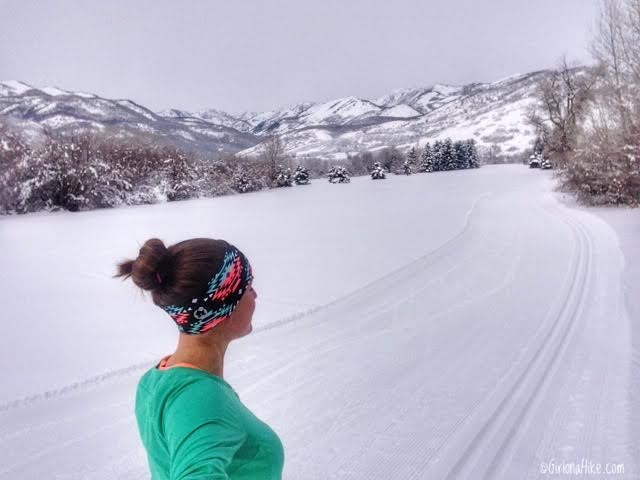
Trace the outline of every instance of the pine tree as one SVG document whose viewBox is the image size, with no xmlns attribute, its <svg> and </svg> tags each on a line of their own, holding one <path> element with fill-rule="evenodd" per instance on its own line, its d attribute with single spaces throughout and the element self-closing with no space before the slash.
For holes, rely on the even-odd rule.
<svg viewBox="0 0 640 480">
<path fill-rule="evenodd" d="M 469 141 L 470 140 L 466 140 L 462 142 L 462 149 L 463 153 L 464 161 L 461 168 L 466 168 L 464 169 L 472 168 L 472 146 Z"/>
<path fill-rule="evenodd" d="M 292 174 L 290 168 L 284 169 L 282 165 L 278 165 L 278 169 L 277 170 L 275 186 L 278 187 L 290 187 L 293 185 L 293 181 Z"/>
<path fill-rule="evenodd" d="M 433 161 L 433 167 L 432 171 L 436 172 L 444 170 L 444 164 L 443 143 L 441 140 L 435 140 L 432 151 Z"/>
<path fill-rule="evenodd" d="M 442 162 L 444 170 L 452 170 L 456 169 L 456 158 L 454 146 L 452 140 L 447 137 L 443 143 L 442 150 Z"/>
<path fill-rule="evenodd" d="M 403 173 L 406 175 L 411 175 L 412 173 L 412 167 L 410 162 L 408 158 L 404 161 L 403 166 Z"/>
<path fill-rule="evenodd" d="M 466 141 L 467 148 L 468 162 L 468 168 L 479 168 L 479 161 L 478 152 L 476 147 L 476 143 L 474 139 L 470 139 Z"/>
<path fill-rule="evenodd" d="M 430 143 L 427 142 L 422 152 L 421 157 L 421 161 L 419 171 L 422 172 L 433 172 L 433 152 Z"/>
<path fill-rule="evenodd" d="M 454 145 L 455 169 L 463 169 L 467 168 L 467 158 L 468 156 L 466 150 L 465 144 L 461 141 L 455 141 L 453 145 Z"/>
<path fill-rule="evenodd" d="M 544 149 L 544 143 L 543 139 L 541 135 L 537 135 L 534 141 L 533 152 L 534 155 L 538 155 L 542 156 Z"/>
<path fill-rule="evenodd" d="M 418 155 L 415 145 L 414 147 L 413 145 L 407 154 L 407 160 L 409 164 L 412 168 L 416 165 L 417 165 Z"/>
<path fill-rule="evenodd" d="M 328 180 L 331 183 L 350 183 L 350 175 L 346 168 L 342 166 L 333 166 L 327 174 Z"/>
<path fill-rule="evenodd" d="M 252 183 L 249 178 L 245 172 L 237 172 L 232 179 L 232 188 L 239 193 L 247 193 L 252 191 Z"/>
<path fill-rule="evenodd" d="M 309 183 L 309 174 L 308 170 L 304 167 L 300 165 L 298 165 L 295 171 L 293 176 L 294 180 L 297 185 L 304 185 Z"/>
<path fill-rule="evenodd" d="M 371 177 L 373 180 L 384 179 L 386 178 L 386 176 L 383 168 L 380 163 L 381 162 L 375 162 L 373 166 L 373 170 L 371 172 Z"/>
<path fill-rule="evenodd" d="M 397 174 L 397 167 L 399 166 L 400 160 L 400 153 L 394 148 L 393 148 L 390 154 L 390 165 L 389 172 L 391 173 L 392 170 L 396 172 Z"/>
</svg>

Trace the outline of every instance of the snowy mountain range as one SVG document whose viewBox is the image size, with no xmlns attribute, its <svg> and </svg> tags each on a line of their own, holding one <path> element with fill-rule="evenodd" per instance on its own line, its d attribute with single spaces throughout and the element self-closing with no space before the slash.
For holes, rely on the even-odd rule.
<svg viewBox="0 0 640 480">
<path fill-rule="evenodd" d="M 176 109 L 154 112 L 130 100 L 103 98 L 93 94 L 67 91 L 54 87 L 35 88 L 25 83 L 16 81 L 0 82 L 0 117 L 9 117 L 33 134 L 46 128 L 55 131 L 75 131 L 79 129 L 110 130 L 121 136 L 147 134 L 158 136 L 177 146 L 194 151 L 218 154 L 236 152 L 245 155 L 259 155 L 262 139 L 273 134 L 280 135 L 290 155 L 337 159 L 345 158 L 349 155 L 394 146 L 404 149 L 440 138 L 465 139 L 474 137 L 480 148 L 497 147 L 504 155 L 517 155 L 530 147 L 534 133 L 526 121 L 527 110 L 535 102 L 534 93 L 536 87 L 549 71 L 515 75 L 493 83 L 475 83 L 462 86 L 440 85 L 425 87 L 401 89 L 372 100 L 352 96 L 319 103 L 305 102 L 286 109 L 257 113 L 251 112 L 235 115 L 214 109 L 191 112 Z"/>
<path fill-rule="evenodd" d="M 261 140 L 254 135 L 194 117 L 185 118 L 165 117 L 127 99 L 105 99 L 93 94 L 67 91 L 54 87 L 35 88 L 25 83 L 16 81 L 0 82 L 0 118 L 4 117 L 15 123 L 31 136 L 36 136 L 44 129 L 55 132 L 77 132 L 81 130 L 108 131 L 120 137 L 150 135 L 155 139 L 161 138 L 172 144 L 185 149 L 204 152 L 227 153 L 236 152 L 253 146 Z"/>
</svg>

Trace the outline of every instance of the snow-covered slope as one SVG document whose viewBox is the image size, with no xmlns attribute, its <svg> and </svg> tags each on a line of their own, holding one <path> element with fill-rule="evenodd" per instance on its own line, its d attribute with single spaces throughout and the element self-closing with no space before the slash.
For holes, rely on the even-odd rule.
<svg viewBox="0 0 640 480">
<path fill-rule="evenodd" d="M 398 104 L 389 108 L 385 108 L 380 114 L 381 116 L 397 118 L 406 118 L 420 116 L 421 114 L 420 112 L 406 104 Z"/>
<path fill-rule="evenodd" d="M 146 456 L 139 439 L 134 416 L 135 386 L 144 371 L 175 348 L 178 334 L 169 317 L 130 283 L 111 278 L 117 261 L 136 254 L 143 241 L 156 236 L 170 243 L 194 237 L 226 237 L 245 251 L 254 265 L 257 302 L 253 333 L 229 346 L 223 374 L 244 403 L 279 434 L 285 448 L 284 480 L 428 480 L 529 479 L 561 476 L 540 474 L 541 462 L 597 462 L 625 465 L 624 473 L 610 478 L 638 478 L 638 363 L 630 341 L 639 332 L 626 313 L 621 281 L 624 263 L 614 231 L 590 213 L 565 207 L 552 192 L 551 174 L 517 166 L 503 166 L 428 175 L 396 176 L 377 183 L 361 176 L 345 186 L 316 181 L 310 186 L 225 197 L 77 213 L 34 214 L 0 219 L 1 299 L 6 326 L 0 339 L 0 479 L 135 480 L 149 478 Z"/>
<path fill-rule="evenodd" d="M 124 99 L 105 99 L 93 94 L 70 92 L 54 87 L 34 88 L 20 81 L 0 82 L 0 116 L 20 125 L 33 136 L 44 128 L 55 131 L 77 133 L 82 130 L 108 131 L 120 136 L 153 136 L 160 140 L 190 150 L 211 153 L 221 153 L 234 152 L 255 145 L 258 140 L 254 135 L 236 130 L 232 127 L 209 121 L 203 118 L 193 118 L 186 115 L 162 116 L 130 100 Z"/>
<path fill-rule="evenodd" d="M 22 82 L 17 81 L 13 80 L 8 81 L 0 82 L 0 96 L 19 95 L 27 91 L 32 89 L 32 87 Z"/>
<path fill-rule="evenodd" d="M 290 119 L 287 123 L 279 122 L 273 131 L 281 134 L 290 154 L 338 159 L 365 151 L 373 151 L 389 146 L 407 149 L 416 144 L 422 145 L 436 139 L 450 137 L 454 140 L 472 138 L 476 140 L 480 149 L 497 148 L 499 153 L 506 155 L 517 155 L 530 148 L 535 133 L 525 120 L 529 106 L 535 102 L 534 93 L 536 86 L 548 72 L 542 71 L 513 77 L 489 84 L 471 84 L 464 86 L 435 85 L 429 88 L 403 89 L 376 99 L 372 104 L 382 106 L 378 112 L 371 111 L 367 114 L 314 126 L 304 123 L 304 127 L 293 128 L 294 121 Z M 241 153 L 248 155 L 258 154 L 261 147 L 257 146 Z"/>
<path fill-rule="evenodd" d="M 351 96 L 319 103 L 307 102 L 274 111 L 234 115 L 215 109 L 208 109 L 195 112 L 173 109 L 155 113 L 129 100 L 109 100 L 86 94 L 71 93 L 55 88 L 35 89 L 21 82 L 0 82 L 0 115 L 8 115 L 56 129 L 103 128 L 115 125 L 132 130 L 164 135 L 169 139 L 201 151 L 241 151 L 241 155 L 258 155 L 261 151 L 260 142 L 269 135 L 281 135 L 289 155 L 341 159 L 348 155 L 394 146 L 405 149 L 444 137 L 456 139 L 474 138 L 481 149 L 493 148 L 503 155 L 518 155 L 530 148 L 534 133 L 526 121 L 527 110 L 534 101 L 534 89 L 549 72 L 540 71 L 511 76 L 493 83 L 456 86 L 437 84 L 430 87 L 400 89 L 373 100 L 364 99 Z"/>
<path fill-rule="evenodd" d="M 203 120 L 209 123 L 235 129 L 242 132 L 249 133 L 253 127 L 249 122 L 240 118 L 237 118 L 225 112 L 215 109 L 210 109 L 192 113 L 187 111 L 175 109 L 168 109 L 157 113 L 162 116 L 167 118 L 184 119 L 196 119 Z"/>
</svg>

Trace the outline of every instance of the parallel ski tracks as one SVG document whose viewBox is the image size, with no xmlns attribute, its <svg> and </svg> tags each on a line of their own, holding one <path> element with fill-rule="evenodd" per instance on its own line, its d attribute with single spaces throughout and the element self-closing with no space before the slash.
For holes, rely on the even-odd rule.
<svg viewBox="0 0 640 480">
<path fill-rule="evenodd" d="M 486 397 L 439 439 L 440 447 L 416 464 L 413 471 L 416 479 L 439 471 L 435 478 L 495 478 L 509 454 L 510 443 L 519 433 L 521 427 L 536 406 L 538 399 L 542 397 L 560 357 L 570 343 L 571 336 L 583 307 L 590 273 L 591 239 L 577 220 L 556 212 L 572 230 L 576 243 L 576 247 L 560 305 L 550 312 L 551 320 L 547 319 L 541 328 L 547 328 L 547 332 L 536 346 L 531 346 L 526 352 L 533 351 L 532 355 L 518 364 L 519 373 L 510 372 L 498 385 L 490 397 Z M 342 298 L 259 330 L 267 331 L 321 311 L 340 308 L 353 302 L 366 303 L 366 299 L 385 285 L 410 278 L 440 261 L 450 259 L 460 242 L 471 241 L 468 237 L 473 230 L 470 215 L 463 230 L 436 250 Z M 244 371 L 241 375 L 256 375 L 257 370 L 272 372 L 256 384 L 249 387 L 250 392 L 292 366 L 292 361 L 323 354 L 344 345 L 345 335 L 360 328 L 358 321 L 309 345 L 303 345 L 265 365 Z M 151 366 L 154 362 L 143 362 L 58 389 L 0 405 L 0 412 L 96 385 L 119 376 L 128 375 Z M 509 285 L 522 253 L 515 258 L 503 282 L 481 296 L 494 295 Z M 459 454 L 456 462 L 438 462 L 435 469 L 433 460 L 453 447 Z M 453 263 L 442 274 L 448 274 L 476 256 L 477 251 L 473 249 L 472 254 Z M 362 332 L 349 341 L 360 342 L 384 333 L 383 331 Z M 405 418 L 410 412 L 406 407 L 376 438 Z M 481 427 L 471 435 L 464 429 L 467 424 L 477 428 L 479 417 L 486 418 Z M 420 292 L 424 285 L 409 291 L 401 301 L 406 301 Z M 442 370 L 443 374 L 454 371 L 459 365 L 455 361 Z M 341 414 L 350 415 L 353 405 L 345 404 Z M 22 432 L 5 435 L 0 440 L 7 440 Z M 278 397 L 286 396 L 291 392 L 279 391 Z M 339 338 L 343 340 L 338 347 L 333 341 Z M 397 308 L 400 300 L 386 310 Z M 474 302 L 476 298 L 470 298 L 462 303 Z M 510 387 L 505 390 L 506 382 L 512 382 Z M 371 312 L 365 316 L 371 322 Z M 76 442 L 80 438 L 72 438 L 69 442 Z M 378 312 L 376 316 L 387 312 Z"/>
<path fill-rule="evenodd" d="M 576 243 L 576 247 L 567 283 L 559 307 L 551 310 L 551 327 L 548 320 L 543 324 L 549 331 L 538 340 L 537 346 L 532 345 L 533 354 L 520 366 L 517 374 L 510 373 L 502 382 L 512 381 L 511 386 L 505 390 L 502 383 L 463 419 L 474 431 L 465 430 L 464 425 L 451 433 L 442 446 L 443 454 L 447 447 L 455 449 L 458 461 L 441 461 L 432 469 L 425 465 L 430 477 L 454 480 L 466 478 L 497 478 L 508 456 L 512 441 L 516 435 L 520 434 L 528 416 L 534 412 L 539 401 L 543 398 L 563 354 L 571 343 L 572 334 L 580 320 L 580 314 L 585 304 L 591 270 L 592 242 L 581 223 L 556 209 L 556 214 L 571 228 Z"/>
<path fill-rule="evenodd" d="M 465 221 L 460 231 L 440 246 L 435 249 L 399 268 L 339 298 L 321 305 L 302 311 L 255 329 L 253 334 L 258 334 L 311 317 L 336 307 L 340 308 L 352 301 L 362 301 L 366 295 L 375 295 L 371 292 L 377 291 L 383 286 L 392 283 L 395 279 L 405 277 L 423 269 L 445 258 L 459 246 L 460 242 L 467 241 L 473 232 L 472 225 L 473 217 L 479 203 L 492 195 L 485 193 L 475 198 L 465 216 Z M 5 402 L 0 404 L 0 414 L 13 409 L 27 406 L 37 402 L 51 400 L 65 395 L 95 387 L 103 383 L 131 375 L 150 368 L 157 363 L 157 359 L 137 363 L 123 368 L 113 370 L 66 385 Z M 315 345 L 305 345 L 289 357 L 294 359 L 297 352 L 311 350 Z M 279 364 L 283 359 L 273 361 Z M 263 363 L 261 367 L 268 366 Z M 324 337 L 323 342 L 328 341 Z"/>
</svg>

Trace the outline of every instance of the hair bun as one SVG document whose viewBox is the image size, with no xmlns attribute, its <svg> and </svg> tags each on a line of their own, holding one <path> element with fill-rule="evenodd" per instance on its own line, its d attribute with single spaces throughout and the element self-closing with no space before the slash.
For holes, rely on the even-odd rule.
<svg viewBox="0 0 640 480">
<path fill-rule="evenodd" d="M 166 286 L 168 261 L 171 255 L 161 239 L 153 238 L 146 241 L 140 250 L 137 258 L 132 266 L 132 279 L 136 285 L 145 290 L 155 290 Z"/>
</svg>

